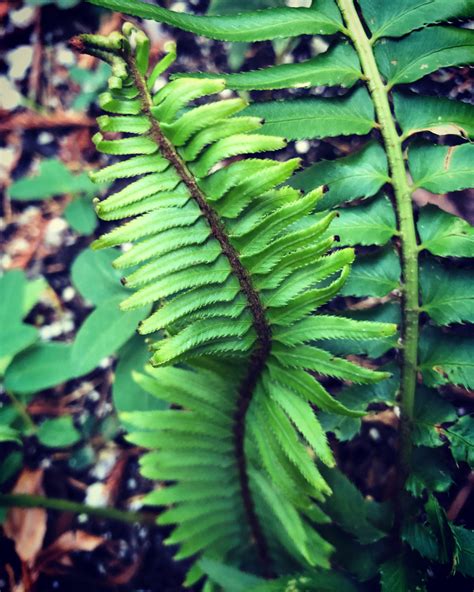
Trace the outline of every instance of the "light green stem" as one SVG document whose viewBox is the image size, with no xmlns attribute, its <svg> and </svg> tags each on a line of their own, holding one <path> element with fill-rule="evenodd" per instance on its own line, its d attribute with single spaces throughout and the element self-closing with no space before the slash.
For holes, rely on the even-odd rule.
<svg viewBox="0 0 474 592">
<path fill-rule="evenodd" d="M 38 495 L 22 494 L 0 494 L 0 506 L 8 507 L 29 508 L 42 508 L 87 515 L 96 516 L 100 518 L 128 523 L 136 523 L 152 525 L 156 523 L 156 517 L 150 514 L 120 510 L 115 508 L 93 506 L 58 498 L 51 498 Z"/>
<path fill-rule="evenodd" d="M 357 52 L 375 108 L 377 118 L 383 138 L 390 169 L 391 181 L 394 191 L 401 245 L 401 259 L 403 282 L 402 319 L 402 357 L 400 404 L 401 411 L 400 446 L 399 460 L 400 468 L 400 483 L 401 489 L 411 469 L 412 445 L 411 431 L 413 419 L 416 384 L 419 329 L 419 300 L 418 251 L 416 231 L 411 197 L 413 190 L 408 181 L 402 147 L 402 140 L 397 131 L 395 121 L 390 108 L 389 92 L 379 72 L 375 59 L 371 42 L 367 36 L 354 4 L 354 0 L 337 0 L 341 12 L 345 21 L 348 32 Z"/>
<path fill-rule="evenodd" d="M 34 433 L 37 429 L 35 424 L 29 414 L 27 410 L 26 405 L 21 402 L 12 392 L 6 390 L 6 394 L 9 398 L 13 406 L 16 410 L 21 418 L 27 431 L 30 433 Z"/>
</svg>

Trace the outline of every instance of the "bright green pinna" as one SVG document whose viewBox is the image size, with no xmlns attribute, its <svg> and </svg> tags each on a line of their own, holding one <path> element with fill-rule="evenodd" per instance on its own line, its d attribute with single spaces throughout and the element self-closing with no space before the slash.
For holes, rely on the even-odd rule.
<svg viewBox="0 0 474 592">
<path fill-rule="evenodd" d="M 109 91 L 100 96 L 101 107 L 111 114 L 98 118 L 101 131 L 93 138 L 99 151 L 124 158 L 92 175 L 97 183 L 134 177 L 127 186 L 97 204 L 98 215 L 105 220 L 131 219 L 94 242 L 95 249 L 130 243 L 134 245 L 115 260 L 117 269 L 134 268 L 123 281 L 135 291 L 122 305 L 125 310 L 153 303 L 153 313 L 141 324 L 140 333 L 153 335 L 152 367 L 135 377 L 144 388 L 174 406 L 166 411 L 126 413 L 126 421 L 137 429 L 127 439 L 152 451 L 141 457 L 141 473 L 151 479 L 169 483 L 147 496 L 147 503 L 166 507 L 158 523 L 177 525 L 167 543 L 180 545 L 176 558 L 195 556 L 223 561 L 265 577 L 313 566 L 328 568 L 331 546 L 318 535 L 314 525 L 328 520 L 317 504 L 331 493 L 314 460 L 334 466 L 332 451 L 310 406 L 349 416 L 359 415 L 337 402 L 307 371 L 359 383 L 370 383 L 387 376 L 336 357 L 312 345 L 313 341 L 339 337 L 361 339 L 393 334 L 394 326 L 312 314 L 339 291 L 354 257 L 351 248 L 329 252 L 334 242 L 326 230 L 335 214 L 313 213 L 324 191 L 320 188 L 304 196 L 284 184 L 300 164 L 297 158 L 285 162 L 241 155 L 275 151 L 286 145 L 281 138 L 257 134 L 262 122 L 256 117 L 237 116 L 247 105 L 242 99 L 215 100 L 195 107 L 189 103 L 224 90 L 224 81 L 180 78 L 154 91 L 158 78 L 174 60 L 174 48 L 148 73 L 149 40 L 129 23 L 108 38 L 86 35 L 76 39 L 75 46 L 112 64 Z M 187 576 L 188 586 L 203 576 L 202 565 L 196 561 Z M 108 132 L 121 132 L 122 139 L 107 139 Z"/>
</svg>

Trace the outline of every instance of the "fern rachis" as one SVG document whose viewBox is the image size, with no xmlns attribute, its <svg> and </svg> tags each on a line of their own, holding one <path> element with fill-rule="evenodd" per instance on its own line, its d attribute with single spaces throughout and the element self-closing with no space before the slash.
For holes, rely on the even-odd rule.
<svg viewBox="0 0 474 592">
<path fill-rule="evenodd" d="M 158 450 L 142 457 L 142 470 L 145 476 L 177 483 L 150 495 L 150 503 L 174 504 L 159 520 L 179 524 L 168 541 L 181 543 L 180 558 L 199 553 L 260 570 L 265 576 L 280 571 L 286 563 L 328 566 L 329 547 L 315 532 L 310 523 L 317 514 L 311 498 L 322 500 L 331 492 L 303 443 L 304 439 L 325 464 L 334 464 L 324 433 L 307 402 L 344 414 L 359 415 L 334 400 L 306 369 L 366 384 L 386 376 L 330 355 L 311 345 L 313 324 L 304 325 L 304 319 L 337 292 L 354 255 L 349 248 L 325 255 L 333 242 L 325 233 L 334 215 L 322 216 L 313 212 L 323 193 L 320 188 L 303 197 L 294 188 L 274 188 L 287 180 L 298 165 L 297 159 L 285 163 L 254 157 L 228 162 L 228 157 L 278 149 L 285 144 L 281 139 L 250 134 L 262 124 L 257 118 L 233 116 L 246 104 L 234 98 L 181 111 L 191 100 L 223 90 L 221 80 L 176 80 L 152 95 L 152 81 L 172 59 L 165 56 L 147 80 L 148 42 L 142 33 L 126 23 L 123 34 L 110 37 L 82 36 L 75 45 L 112 63 L 111 89 L 100 102 L 113 115 L 98 119 L 103 131 L 120 130 L 128 137 L 109 140 L 98 134 L 95 139 L 98 150 L 131 158 L 95 174 L 97 180 L 140 176 L 124 189 L 97 204 L 98 213 L 106 219 L 135 218 L 96 241 L 96 247 L 111 247 L 131 240 L 135 246 L 116 260 L 119 267 L 139 266 L 123 281 L 138 289 L 123 305 L 128 308 L 155 301 L 156 309 L 141 325 L 142 333 L 165 332 L 154 336 L 152 363 L 158 367 L 136 377 L 145 389 L 181 408 L 157 412 L 128 414 L 127 421 L 138 428 L 129 440 Z M 348 323 L 353 339 L 394 333 L 393 325 Z M 321 338 L 338 333 L 337 318 L 321 317 Z M 253 566 L 252 545 L 256 545 L 261 567 Z M 202 572 L 195 565 L 187 580 L 191 584 Z"/>
</svg>

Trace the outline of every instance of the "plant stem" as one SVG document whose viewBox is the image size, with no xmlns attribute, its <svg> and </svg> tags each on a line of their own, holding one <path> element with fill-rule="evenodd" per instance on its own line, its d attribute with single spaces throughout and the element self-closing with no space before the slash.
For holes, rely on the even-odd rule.
<svg viewBox="0 0 474 592">
<path fill-rule="evenodd" d="M 34 433 L 38 429 L 29 414 L 25 406 L 13 393 L 9 391 L 5 391 L 13 406 L 16 410 L 20 416 L 25 426 L 30 432 Z"/>
<path fill-rule="evenodd" d="M 411 470 L 412 444 L 412 429 L 417 373 L 417 359 L 419 332 L 419 291 L 418 268 L 418 247 L 411 195 L 414 189 L 408 182 L 402 147 L 402 139 L 397 131 L 395 121 L 390 108 L 389 93 L 379 72 L 375 59 L 371 42 L 367 36 L 360 18 L 355 8 L 353 0 L 336 0 L 346 24 L 351 39 L 357 52 L 375 108 L 377 118 L 384 142 L 391 174 L 391 182 L 394 192 L 397 217 L 401 243 L 401 262 L 403 282 L 402 315 L 402 357 L 400 403 L 401 412 L 400 435 L 399 466 L 400 498 L 403 494 L 404 484 Z"/>
<path fill-rule="evenodd" d="M 154 525 L 156 522 L 156 516 L 150 514 L 120 510 L 115 508 L 109 508 L 97 507 L 58 498 L 51 498 L 38 495 L 22 494 L 0 494 L 0 506 L 8 507 L 31 508 L 42 508 L 89 515 L 111 520 L 134 524 L 138 523 L 146 525 Z"/>
</svg>

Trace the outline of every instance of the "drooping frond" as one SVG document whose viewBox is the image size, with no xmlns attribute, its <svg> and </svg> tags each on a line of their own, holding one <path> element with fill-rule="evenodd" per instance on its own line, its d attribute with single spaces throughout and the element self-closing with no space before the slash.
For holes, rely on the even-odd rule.
<svg viewBox="0 0 474 592">
<path fill-rule="evenodd" d="M 180 545 L 179 558 L 201 554 L 267 575 L 302 565 L 327 567 L 331 546 L 316 533 L 313 525 L 326 519 L 317 504 L 332 492 L 314 462 L 315 457 L 333 467 L 333 455 L 311 405 L 330 412 L 358 416 L 333 398 L 308 371 L 364 385 L 386 376 L 327 353 L 312 342 L 343 336 L 361 340 L 393 334 L 394 325 L 361 323 L 312 313 L 339 292 L 354 256 L 350 247 L 329 252 L 333 242 L 327 231 L 334 214 L 316 212 L 323 188 L 304 194 L 284 184 L 298 166 L 298 158 L 284 162 L 254 155 L 276 151 L 284 146 L 282 138 L 256 134 L 263 122 L 255 117 L 237 115 L 247 104 L 241 99 L 218 100 L 193 107 L 192 101 L 221 92 L 225 85 L 221 79 L 177 79 L 153 93 L 154 81 L 173 59 L 173 50 L 148 74 L 148 40 L 142 32 L 125 23 L 123 33 L 105 37 L 83 35 L 75 44 L 113 64 L 109 91 L 101 95 L 100 104 L 110 114 L 99 118 L 100 132 L 93 138 L 99 151 L 125 158 L 92 175 L 97 182 L 130 179 L 130 183 L 97 204 L 98 214 L 105 220 L 128 220 L 94 242 L 96 249 L 133 243 L 114 263 L 120 269 L 131 268 L 123 282 L 135 291 L 121 305 L 128 310 L 153 303 L 153 313 L 141 324 L 140 333 L 152 336 L 152 366 L 135 377 L 144 389 L 173 405 L 165 411 L 126 414 L 126 421 L 137 429 L 128 436 L 130 441 L 152 450 L 140 460 L 144 476 L 170 484 L 151 493 L 147 502 L 167 507 L 158 521 L 177 525 L 167 542 Z M 196 563 L 188 575 L 187 584 L 196 581 L 202 574 Z"/>
</svg>

